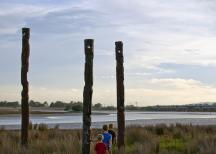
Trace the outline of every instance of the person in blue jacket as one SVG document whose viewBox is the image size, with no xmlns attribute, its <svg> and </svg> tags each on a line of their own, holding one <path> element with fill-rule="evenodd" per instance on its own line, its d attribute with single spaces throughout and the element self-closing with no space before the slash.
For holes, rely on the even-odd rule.
<svg viewBox="0 0 216 154">
<path fill-rule="evenodd" d="M 109 132 L 108 134 L 108 125 L 103 125 L 103 134 L 102 132 L 103 138 L 103 144 L 104 142 L 106 146 L 108 151 L 109 151 L 109 154 L 113 153 L 112 152 L 112 136 Z"/>
</svg>

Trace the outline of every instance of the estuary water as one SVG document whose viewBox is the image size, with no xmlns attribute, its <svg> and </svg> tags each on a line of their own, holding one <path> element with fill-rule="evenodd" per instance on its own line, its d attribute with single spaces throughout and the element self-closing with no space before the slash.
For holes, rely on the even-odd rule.
<svg viewBox="0 0 216 154">
<path fill-rule="evenodd" d="M 182 123 L 184 124 L 205 125 L 209 125 L 216 124 L 216 112 L 125 112 L 125 115 L 126 125 L 151 125 L 163 123 L 168 124 Z M 68 114 L 64 114 L 36 115 L 30 115 L 30 121 L 34 124 L 38 123 L 37 124 L 41 123 L 48 124 L 49 127 L 53 127 L 57 124 L 63 129 L 69 129 L 82 128 L 82 114 L 78 113 L 77 114 L 73 113 L 66 113 Z M 102 124 L 112 122 L 115 124 L 117 120 L 117 116 L 116 112 L 95 112 L 92 116 L 92 127 L 101 127 Z M 21 120 L 21 116 L 19 115 L 3 115 L 5 116 L 0 116 L 0 126 L 5 128 L 8 129 L 18 129 L 20 128 Z"/>
</svg>

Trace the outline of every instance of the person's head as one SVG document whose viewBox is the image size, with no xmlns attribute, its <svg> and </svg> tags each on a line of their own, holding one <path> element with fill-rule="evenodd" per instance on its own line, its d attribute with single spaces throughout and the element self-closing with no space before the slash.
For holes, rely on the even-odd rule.
<svg viewBox="0 0 216 154">
<path fill-rule="evenodd" d="M 103 129 L 104 131 L 108 131 L 108 126 L 107 125 L 103 125 Z"/>
<path fill-rule="evenodd" d="M 97 139 L 98 141 L 102 141 L 103 139 L 103 135 L 102 134 L 98 134 Z"/>
<path fill-rule="evenodd" d="M 110 130 L 113 129 L 113 124 L 111 123 L 110 122 L 109 127 Z"/>
</svg>

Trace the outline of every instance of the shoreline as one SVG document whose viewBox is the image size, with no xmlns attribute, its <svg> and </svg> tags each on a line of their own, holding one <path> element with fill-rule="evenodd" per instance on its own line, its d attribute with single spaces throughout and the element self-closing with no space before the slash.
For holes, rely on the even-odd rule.
<svg viewBox="0 0 216 154">
<path fill-rule="evenodd" d="M 143 127 L 146 126 L 154 126 L 160 124 L 164 124 L 168 126 L 171 125 L 179 124 L 186 125 L 195 125 L 193 126 L 200 125 L 216 125 L 216 118 L 186 118 L 184 119 L 152 119 L 134 120 L 126 120 L 126 127 L 129 127 L 134 125 Z M 45 123 L 48 127 L 49 128 L 54 128 L 57 124 L 59 127 L 59 129 L 66 130 L 82 129 L 82 123 L 56 123 L 48 124 L 50 123 Z M 116 127 L 117 126 L 117 122 L 115 121 L 107 121 L 105 122 L 92 122 L 92 127 L 90 128 L 100 128 L 105 124 L 113 123 Z M 20 130 L 21 125 L 0 125 L 0 129 L 1 128 L 8 130 Z"/>
<path fill-rule="evenodd" d="M 29 116 L 35 116 L 39 117 L 48 116 L 70 116 L 77 115 L 81 115 L 84 113 L 80 112 L 32 112 L 34 113 L 29 113 Z M 20 117 L 21 115 L 21 113 L 12 113 L 8 114 L 0 114 L 0 117 Z M 92 112 L 92 115 L 108 115 L 111 113 L 105 112 L 99 112 L 95 111 L 97 112 Z"/>
<path fill-rule="evenodd" d="M 29 115 L 32 116 L 60 116 L 77 115 L 81 115 L 84 113 L 82 112 L 76 112 L 58 111 L 46 111 L 40 110 L 42 111 L 36 110 L 32 110 L 34 111 L 30 111 Z M 165 113 L 174 114 L 179 113 L 177 114 L 184 113 L 196 115 L 216 115 L 216 112 L 190 112 L 184 111 L 186 112 L 180 111 L 141 111 L 132 110 L 128 111 L 125 111 L 125 113 L 131 113 L 148 114 L 153 114 L 151 113 L 158 114 Z M 109 110 L 95 110 L 94 112 L 93 110 L 91 115 L 102 115 L 117 114 L 117 111 Z M 0 108 L 0 117 L 17 117 L 21 116 L 21 114 L 20 112 L 10 113 L 2 113 Z"/>
</svg>

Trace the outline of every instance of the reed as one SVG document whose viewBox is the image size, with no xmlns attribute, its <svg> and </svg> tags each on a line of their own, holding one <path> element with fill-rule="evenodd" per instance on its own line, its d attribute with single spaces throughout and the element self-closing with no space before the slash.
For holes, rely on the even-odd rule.
<svg viewBox="0 0 216 154">
<path fill-rule="evenodd" d="M 168 126 L 164 125 L 148 126 L 144 127 L 136 126 L 131 126 L 126 128 L 125 144 L 126 154 L 152 154 L 181 153 L 188 154 L 203 153 L 214 154 L 216 145 L 216 126 L 200 126 L 182 125 L 178 124 Z M 49 129 L 45 124 L 39 124 L 34 128 L 34 124 L 29 131 L 29 143 L 28 148 L 21 148 L 20 144 L 21 138 L 19 131 L 11 131 L 0 129 L 0 153 L 5 154 L 54 154 L 78 154 L 82 153 L 82 130 L 59 130 L 57 126 L 53 129 Z M 91 140 L 94 141 L 97 134 L 102 132 L 100 129 L 92 129 Z M 91 148 L 91 153 L 94 153 L 94 146 L 95 142 L 92 142 L 90 146 Z M 113 154 L 117 154 L 117 148 L 114 144 L 113 150 Z"/>
</svg>

